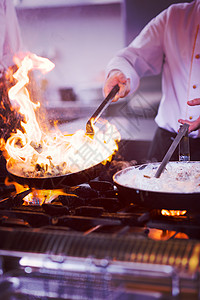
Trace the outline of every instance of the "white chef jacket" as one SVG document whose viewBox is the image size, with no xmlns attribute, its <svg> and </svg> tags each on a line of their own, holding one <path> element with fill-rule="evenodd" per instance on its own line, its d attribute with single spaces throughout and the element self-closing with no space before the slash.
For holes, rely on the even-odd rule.
<svg viewBox="0 0 200 300">
<path fill-rule="evenodd" d="M 16 13 L 12 0 L 0 0 L 0 74 L 10 66 L 14 64 L 13 60 L 13 56 L 17 53 L 22 49 L 22 43 L 21 39 L 19 26 L 17 18 Z"/>
<path fill-rule="evenodd" d="M 162 97 L 156 118 L 155 120 L 159 127 L 166 129 L 172 132 L 176 132 L 180 126 L 178 122 L 178 118 L 187 119 L 193 121 L 200 116 L 200 106 L 192 106 L 187 105 L 187 100 L 191 100 L 195 98 L 200 98 L 200 4 L 200 0 L 197 0 L 190 3 L 184 3 L 172 5 L 150 21 L 136 38 L 132 42 L 128 47 L 120 51 L 109 63 L 107 69 L 107 74 L 113 69 L 119 69 L 129 78 L 131 83 L 131 92 L 134 92 L 137 88 L 141 77 L 151 75 L 155 75 L 162 72 Z M 198 131 L 194 131 L 189 136 L 198 137 Z"/>
</svg>

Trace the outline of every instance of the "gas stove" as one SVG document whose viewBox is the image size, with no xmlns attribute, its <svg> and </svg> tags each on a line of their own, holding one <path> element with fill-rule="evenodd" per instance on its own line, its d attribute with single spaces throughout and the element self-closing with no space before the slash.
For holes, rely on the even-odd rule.
<svg viewBox="0 0 200 300">
<path fill-rule="evenodd" d="M 6 186 L 2 183 L 0 187 L 1 196 L 0 203 L 0 299 L 126 299 L 198 299 L 199 295 L 200 221 L 198 212 L 187 211 L 184 215 L 168 216 L 162 215 L 161 210 L 140 207 L 129 201 L 119 198 L 117 189 L 107 175 L 106 180 L 98 177 L 87 183 L 74 187 L 66 187 L 63 193 L 57 196 L 49 203 L 35 196 L 28 203 L 25 197 L 34 191 L 29 189 L 17 194 L 13 185 Z"/>
</svg>

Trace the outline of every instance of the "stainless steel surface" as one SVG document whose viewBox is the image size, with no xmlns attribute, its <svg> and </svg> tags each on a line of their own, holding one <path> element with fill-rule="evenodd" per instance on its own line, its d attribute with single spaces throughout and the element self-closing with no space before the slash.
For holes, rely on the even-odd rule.
<svg viewBox="0 0 200 300">
<path fill-rule="evenodd" d="M 156 241 L 151 241 L 133 236 L 126 237 L 120 236 L 116 237 L 93 235 L 84 237 L 80 234 L 45 230 L 43 232 L 30 230 L 6 230 L 0 230 L 1 239 L 6 237 L 6 241 L 0 251 L 0 258 L 1 266 L 10 265 L 10 271 L 5 271 L 2 267 L 2 276 L 0 280 L 0 299 L 12 299 L 28 299 L 32 296 L 48 299 L 53 297 L 58 299 L 110 299 L 116 300 L 139 299 L 196 299 L 199 292 L 198 277 L 200 244 L 196 241 L 182 240 L 175 240 L 166 242 Z M 20 294 L 28 298 L 14 298 Z"/>
</svg>

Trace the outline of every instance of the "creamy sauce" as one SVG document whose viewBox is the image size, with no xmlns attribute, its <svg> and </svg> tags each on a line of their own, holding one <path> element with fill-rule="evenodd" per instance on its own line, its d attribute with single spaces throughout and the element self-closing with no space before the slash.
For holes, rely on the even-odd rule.
<svg viewBox="0 0 200 300">
<path fill-rule="evenodd" d="M 169 162 L 162 173 L 159 178 L 155 178 L 155 174 L 160 164 L 161 163 L 154 163 L 145 165 L 138 167 L 131 167 L 119 172 L 115 177 L 116 181 L 120 184 L 131 188 L 152 191 L 164 192 L 175 193 L 191 193 L 200 192 L 200 162 Z"/>
</svg>

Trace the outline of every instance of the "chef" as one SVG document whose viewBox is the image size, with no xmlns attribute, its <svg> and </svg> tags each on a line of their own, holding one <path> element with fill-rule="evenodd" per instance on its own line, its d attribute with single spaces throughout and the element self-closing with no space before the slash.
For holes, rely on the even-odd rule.
<svg viewBox="0 0 200 300">
<path fill-rule="evenodd" d="M 137 37 L 133 40 L 129 46 L 118 52 L 108 64 L 106 72 L 106 79 L 104 87 L 104 92 L 106 96 L 115 84 L 120 85 L 120 90 L 113 100 L 116 101 L 120 98 L 136 91 L 139 85 L 141 77 L 162 73 L 162 96 L 156 118 L 155 118 L 158 128 L 156 132 L 149 151 L 149 160 L 154 160 L 161 161 L 171 144 L 178 131 L 180 124 L 186 121 L 189 125 L 189 135 L 191 156 L 191 160 L 200 160 L 200 106 L 195 105 L 200 96 L 200 0 L 197 0 L 190 3 L 181 3 L 172 5 L 149 22 Z M 173 155 L 172 160 L 178 160 L 178 149 Z"/>
</svg>

